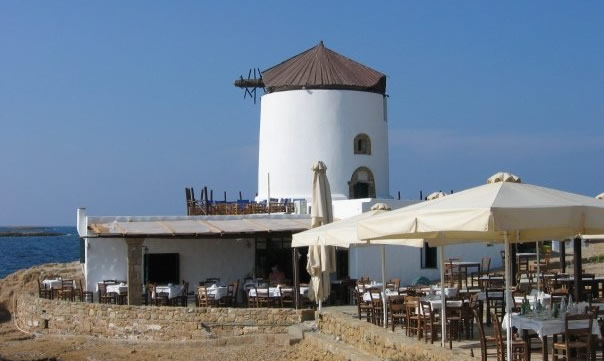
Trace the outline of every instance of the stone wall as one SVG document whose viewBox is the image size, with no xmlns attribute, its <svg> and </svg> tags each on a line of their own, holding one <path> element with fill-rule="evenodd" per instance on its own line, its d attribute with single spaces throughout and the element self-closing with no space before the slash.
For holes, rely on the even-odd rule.
<svg viewBox="0 0 604 361">
<path fill-rule="evenodd" d="M 15 321 L 19 327 L 26 331 L 35 333 L 88 335 L 109 338 L 156 340 L 182 340 L 211 338 L 223 335 L 238 335 L 262 333 L 287 333 L 287 327 L 313 317 L 314 313 L 309 310 L 248 308 L 201 308 L 138 306 L 95 304 L 42 299 L 31 295 L 19 295 L 16 300 Z"/>
<path fill-rule="evenodd" d="M 423 361 L 447 361 L 451 360 L 462 361 L 471 361 L 476 359 L 454 347 L 450 350 L 441 348 L 439 343 L 431 344 L 408 337 L 374 325 L 363 320 L 359 320 L 339 312 L 333 311 L 317 313 L 317 326 L 322 334 L 337 337 L 341 342 L 383 359 Z"/>
</svg>

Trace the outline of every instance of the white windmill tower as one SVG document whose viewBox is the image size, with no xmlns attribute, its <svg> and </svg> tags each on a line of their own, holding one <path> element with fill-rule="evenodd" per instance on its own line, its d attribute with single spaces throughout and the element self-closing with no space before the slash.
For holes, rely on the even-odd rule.
<svg viewBox="0 0 604 361">
<path fill-rule="evenodd" d="M 309 182 L 312 164 L 319 160 L 325 162 L 334 200 L 362 198 L 389 198 L 389 175 L 386 76 L 327 48 L 321 42 L 314 47 L 262 72 L 260 78 L 237 80 L 235 85 L 246 89 L 246 93 L 255 97 L 256 88 L 264 88 L 265 93 L 261 98 L 258 183 L 258 200 L 266 200 L 270 173 L 270 198 L 311 199 L 311 189 Z"/>
</svg>

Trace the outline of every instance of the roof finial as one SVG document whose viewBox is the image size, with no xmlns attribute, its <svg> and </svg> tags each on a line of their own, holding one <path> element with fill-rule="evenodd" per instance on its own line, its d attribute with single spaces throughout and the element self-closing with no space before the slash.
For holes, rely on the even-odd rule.
<svg viewBox="0 0 604 361">
<path fill-rule="evenodd" d="M 324 46 L 323 41 L 324 40 L 320 40 L 320 44 L 318 45 L 323 46 Z"/>
</svg>

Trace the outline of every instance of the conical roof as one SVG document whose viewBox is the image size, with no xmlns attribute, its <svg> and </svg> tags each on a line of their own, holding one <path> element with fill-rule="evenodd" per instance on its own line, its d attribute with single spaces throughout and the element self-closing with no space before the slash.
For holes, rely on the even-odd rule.
<svg viewBox="0 0 604 361">
<path fill-rule="evenodd" d="M 262 74 L 264 84 L 267 92 L 301 89 L 343 89 L 367 91 L 385 94 L 386 88 L 386 76 L 379 72 L 326 48 L 321 41 L 318 45 L 266 70 Z"/>
</svg>

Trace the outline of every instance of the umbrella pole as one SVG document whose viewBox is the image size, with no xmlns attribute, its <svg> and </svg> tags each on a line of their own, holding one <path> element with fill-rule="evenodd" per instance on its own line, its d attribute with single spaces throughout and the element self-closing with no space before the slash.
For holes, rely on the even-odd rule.
<svg viewBox="0 0 604 361">
<path fill-rule="evenodd" d="M 445 348 L 446 340 L 446 302 L 445 297 L 444 274 L 444 268 L 445 246 L 439 246 L 440 272 L 440 278 L 441 300 L 441 346 Z"/>
<path fill-rule="evenodd" d="M 322 309 L 322 302 L 320 299 L 318 302 L 318 311 L 320 312 Z"/>
<path fill-rule="evenodd" d="M 540 291 L 541 291 L 540 277 L 541 276 L 540 267 L 540 242 L 537 242 L 536 249 L 537 267 L 537 290 Z"/>
<path fill-rule="evenodd" d="M 511 285 L 510 274 L 510 262 L 511 264 L 510 255 L 510 245 L 508 235 L 506 231 L 504 234 L 505 260 L 505 308 L 507 319 L 506 329 L 507 351 L 507 360 L 511 360 L 512 350 L 512 344 L 511 339 L 512 334 L 511 323 L 510 302 L 511 300 L 509 286 Z M 496 324 L 495 327 L 499 327 Z"/>
<path fill-rule="evenodd" d="M 382 291 L 383 299 L 382 297 L 383 309 L 383 327 L 387 329 L 386 321 L 387 323 L 387 306 L 386 297 L 385 268 L 385 245 L 381 245 L 381 263 L 382 285 Z"/>
</svg>

